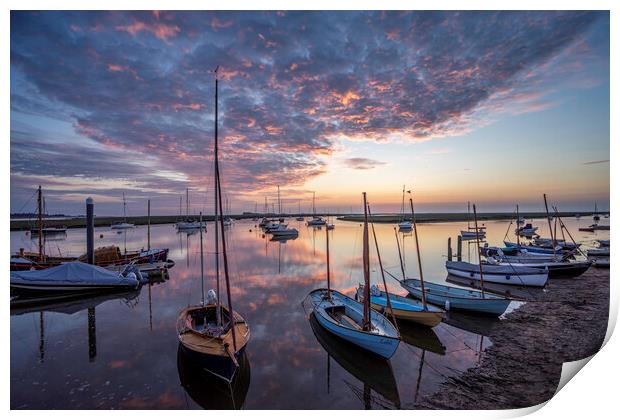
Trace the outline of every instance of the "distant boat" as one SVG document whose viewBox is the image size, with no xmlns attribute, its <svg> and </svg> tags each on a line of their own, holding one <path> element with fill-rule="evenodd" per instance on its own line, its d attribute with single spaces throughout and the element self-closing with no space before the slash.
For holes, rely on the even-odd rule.
<svg viewBox="0 0 620 420">
<path fill-rule="evenodd" d="M 484 239 L 486 235 L 485 228 L 484 226 L 476 228 L 471 226 L 471 212 L 470 208 L 472 203 L 468 202 L 468 226 L 466 231 L 460 230 L 462 240 L 469 240 Z"/>
<path fill-rule="evenodd" d="M 326 224 L 327 222 L 321 217 L 316 215 L 315 198 L 315 192 L 313 192 L 313 215 L 312 219 L 307 221 L 307 225 L 310 226 L 322 226 Z"/>
<path fill-rule="evenodd" d="M 176 223 L 177 230 L 182 231 L 194 231 L 206 228 L 206 223 L 196 220 L 190 217 L 189 212 L 189 188 L 186 188 L 186 215 L 184 219 Z M 181 195 L 179 205 L 179 213 L 181 214 L 182 201 L 182 197 Z"/>
<path fill-rule="evenodd" d="M 67 226 L 46 226 L 41 229 L 42 234 L 44 235 L 48 235 L 65 234 L 67 230 Z M 40 235 L 39 234 L 39 229 L 33 227 L 30 231 L 32 237 Z"/>
<path fill-rule="evenodd" d="M 284 224 L 280 224 L 276 226 L 278 227 L 271 228 L 265 231 L 268 233 L 274 236 L 275 237 L 285 237 L 289 238 L 298 236 L 298 230 L 294 228 L 289 228 Z"/>
<path fill-rule="evenodd" d="M 225 218 L 223 222 L 224 224 L 224 226 L 232 226 L 233 222 L 233 219 L 229 217 L 228 217 L 226 218 Z"/>
<path fill-rule="evenodd" d="M 591 264 L 587 261 L 552 261 L 520 262 L 499 260 L 495 260 L 493 257 L 489 257 L 486 264 L 482 267 L 497 266 L 505 267 L 517 272 L 519 272 L 528 268 L 535 269 L 548 270 L 548 276 L 551 278 L 556 278 L 560 277 L 565 278 L 570 278 L 579 276 L 587 271 Z M 488 277 L 485 273 L 485 281 Z M 525 276 L 519 276 L 522 278 Z"/>
<path fill-rule="evenodd" d="M 593 220 L 595 223 L 595 224 L 600 221 L 600 215 L 598 214 L 597 207 L 597 203 L 595 203 L 595 207 L 593 216 Z"/>
<path fill-rule="evenodd" d="M 313 308 L 313 313 L 320 325 L 332 334 L 361 348 L 384 358 L 389 359 L 396 351 L 400 342 L 400 336 L 397 330 L 386 317 L 371 308 L 370 299 L 365 299 L 363 304 L 337 291 L 331 290 L 329 268 L 329 235 L 326 230 L 327 250 L 327 289 L 315 289 L 308 296 Z M 366 196 L 364 192 L 363 196 L 365 219 L 364 217 L 363 254 L 364 284 L 368 291 L 370 286 L 369 249 L 368 244 L 368 222 Z"/>
<path fill-rule="evenodd" d="M 413 225 L 411 221 L 409 220 L 405 220 L 405 193 L 406 187 L 407 186 L 403 185 L 402 195 L 401 214 L 400 221 L 398 224 L 399 230 L 404 231 L 409 231 L 413 229 Z"/>
<path fill-rule="evenodd" d="M 535 268 L 531 268 L 518 263 L 507 265 L 502 265 L 482 264 L 481 266 L 462 261 L 446 261 L 445 265 L 448 273 L 454 276 L 480 281 L 481 277 L 481 269 L 484 282 L 488 282 L 521 286 L 528 286 L 543 287 L 547 284 L 549 273 L 549 269 Z"/>
<path fill-rule="evenodd" d="M 431 306 L 424 306 L 421 302 L 391 293 L 389 295 L 392 309 L 396 318 L 405 320 L 431 327 L 438 325 L 442 320 L 444 311 L 438 308 Z M 380 290 L 377 286 L 373 285 L 370 291 L 372 308 L 384 314 L 388 314 L 387 292 Z M 357 288 L 356 296 L 363 296 L 364 287 L 361 285 Z"/>
<path fill-rule="evenodd" d="M 523 227 L 519 227 L 515 230 L 515 234 L 519 235 L 520 236 L 530 237 L 535 235 L 537 230 L 538 230 L 538 227 L 534 227 L 531 223 L 526 223 Z"/>
<path fill-rule="evenodd" d="M 133 223 L 129 223 L 127 222 L 126 211 L 126 202 L 125 195 L 123 192 L 123 221 L 121 222 L 116 222 L 111 224 L 110 228 L 116 230 L 122 230 L 135 228 L 135 226 Z"/>
<path fill-rule="evenodd" d="M 135 289 L 140 285 L 135 273 L 125 276 L 112 272 L 100 267 L 75 261 L 42 270 L 32 271 L 11 271 L 10 282 L 11 290 L 19 294 L 23 293 L 44 292 L 48 293 L 55 292 L 65 293 L 70 292 L 79 292 L 99 290 L 128 289 Z"/>
</svg>

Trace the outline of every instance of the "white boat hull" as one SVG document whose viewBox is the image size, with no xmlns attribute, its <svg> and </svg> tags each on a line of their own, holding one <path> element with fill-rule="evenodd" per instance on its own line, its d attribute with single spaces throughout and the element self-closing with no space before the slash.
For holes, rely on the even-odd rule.
<svg viewBox="0 0 620 420">
<path fill-rule="evenodd" d="M 519 286 L 527 286 L 544 287 L 548 280 L 548 273 L 534 274 L 491 274 L 483 272 L 483 281 L 488 282 Z M 480 281 L 480 272 L 475 272 L 462 270 L 451 268 L 447 268 L 448 273 L 454 276 Z"/>
</svg>

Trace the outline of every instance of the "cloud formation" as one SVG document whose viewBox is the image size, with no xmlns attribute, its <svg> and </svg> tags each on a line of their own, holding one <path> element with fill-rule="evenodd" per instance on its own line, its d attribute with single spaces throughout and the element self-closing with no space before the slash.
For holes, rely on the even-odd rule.
<svg viewBox="0 0 620 420">
<path fill-rule="evenodd" d="M 361 170 L 367 170 L 372 169 L 378 166 L 384 165 L 387 163 L 381 161 L 365 158 L 349 158 L 344 161 L 346 166 L 352 169 Z"/>
<path fill-rule="evenodd" d="M 211 70 L 220 65 L 220 135 L 225 187 L 241 196 L 249 191 L 264 191 L 278 184 L 298 186 L 324 172 L 336 138 L 388 141 L 417 141 L 458 134 L 473 128 L 480 113 L 502 111 L 513 101 L 520 106 L 513 112 L 534 112 L 553 104 L 527 90 L 541 82 L 540 67 L 549 66 L 564 51 L 582 44 L 597 22 L 608 24 L 608 13 L 602 12 L 66 12 L 11 12 L 11 121 L 29 115 L 46 118 L 26 131 L 11 130 L 11 177 L 17 182 L 21 175 L 58 175 L 121 181 L 133 180 L 134 195 L 161 185 L 166 193 L 181 192 L 186 184 L 204 190 L 210 173 L 213 141 L 214 87 Z M 42 133 L 52 125 L 51 120 L 69 124 L 77 139 L 67 146 L 49 142 Z M 582 48 L 571 55 L 578 58 L 588 51 Z"/>
</svg>

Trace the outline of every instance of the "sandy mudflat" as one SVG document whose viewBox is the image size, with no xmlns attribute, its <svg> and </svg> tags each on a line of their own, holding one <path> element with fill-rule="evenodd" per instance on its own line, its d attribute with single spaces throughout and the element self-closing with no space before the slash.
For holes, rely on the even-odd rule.
<svg viewBox="0 0 620 420">
<path fill-rule="evenodd" d="M 489 337 L 493 343 L 486 351 L 479 365 L 458 376 L 453 377 L 443 384 L 437 392 L 420 401 L 415 408 L 440 409 L 501 409 L 529 407 L 549 400 L 553 395 L 559 382 L 563 362 L 578 360 L 594 354 L 601 347 L 606 332 L 609 309 L 609 269 L 592 268 L 583 275 L 574 279 L 551 279 L 546 293 L 534 295 L 529 302 L 507 316 L 489 331 Z"/>
</svg>

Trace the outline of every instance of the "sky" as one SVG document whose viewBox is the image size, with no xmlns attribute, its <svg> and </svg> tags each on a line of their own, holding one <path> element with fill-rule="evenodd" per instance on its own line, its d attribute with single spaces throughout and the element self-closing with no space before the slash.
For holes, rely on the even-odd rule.
<svg viewBox="0 0 620 420">
<path fill-rule="evenodd" d="M 366 191 L 374 212 L 400 211 L 403 184 L 412 191 L 419 212 L 466 211 L 468 200 L 477 203 L 479 211 L 512 211 L 517 202 L 524 211 L 543 211 L 543 192 L 562 210 L 589 211 L 609 207 L 609 87 L 609 12 L 596 12 L 157 12 L 31 12 L 11 11 L 10 112 L 11 212 L 35 211 L 34 189 L 42 184 L 49 213 L 83 214 L 85 197 L 94 197 L 97 215 L 119 215 L 123 213 L 122 194 L 126 195 L 128 215 L 145 215 L 147 199 L 151 199 L 153 214 L 176 214 L 188 187 L 191 212 L 213 213 L 214 69 L 219 66 L 219 134 L 222 186 L 233 213 L 276 208 L 278 185 L 283 211 L 310 211 L 314 191 L 318 211 L 361 212 L 361 191 Z"/>
</svg>

